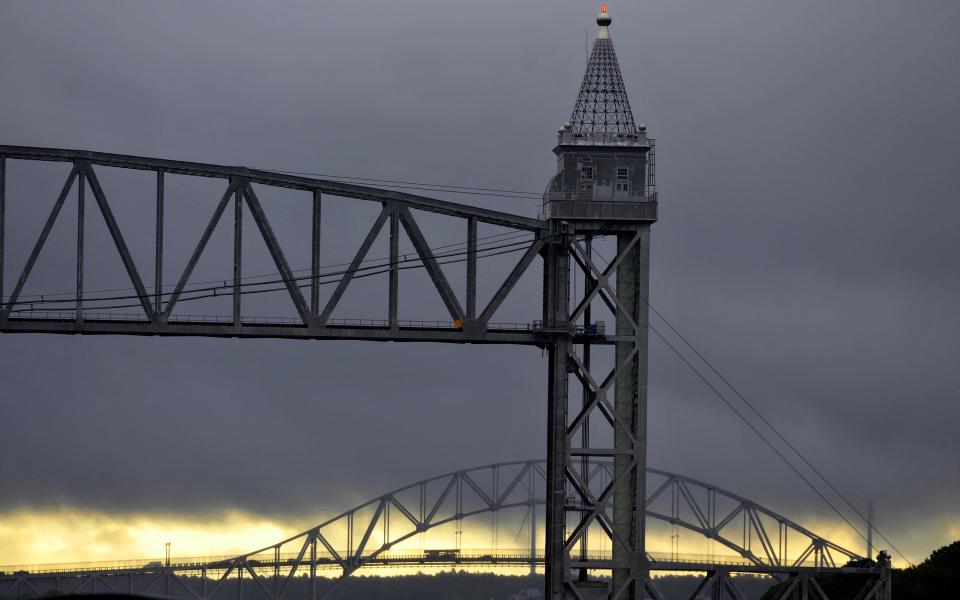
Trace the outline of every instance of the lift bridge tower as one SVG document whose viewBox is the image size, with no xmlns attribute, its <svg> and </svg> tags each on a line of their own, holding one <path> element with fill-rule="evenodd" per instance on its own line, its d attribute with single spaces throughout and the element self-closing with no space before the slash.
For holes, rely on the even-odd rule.
<svg viewBox="0 0 960 600">
<path fill-rule="evenodd" d="M 635 124 L 610 33 L 611 17 L 604 5 L 596 20 L 599 27 L 571 119 L 562 126 L 556 148 L 557 173 L 550 181 L 544 194 L 544 213 L 550 225 L 551 243 L 545 248 L 544 329 L 549 335 L 548 479 L 547 483 L 546 584 L 548 599 L 577 598 L 641 599 L 658 596 L 649 581 L 649 566 L 645 546 L 645 481 L 647 433 L 648 309 L 650 227 L 657 218 L 657 198 L 654 188 L 654 140 L 648 138 L 645 126 Z M 613 480 L 599 483 L 589 477 L 590 463 L 599 460 L 613 461 Z M 616 254 L 598 267 L 594 248 L 601 238 L 616 238 Z M 594 321 L 603 305 L 616 319 L 613 332 Z M 583 271 L 585 285 L 571 298 L 571 268 Z M 600 344 L 614 349 L 601 361 Z M 571 381 L 577 381 L 583 392 L 570 393 Z"/>
</svg>

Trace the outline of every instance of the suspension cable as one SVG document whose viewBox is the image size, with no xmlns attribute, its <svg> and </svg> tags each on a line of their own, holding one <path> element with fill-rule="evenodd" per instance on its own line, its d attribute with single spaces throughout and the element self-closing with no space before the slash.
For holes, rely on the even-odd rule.
<svg viewBox="0 0 960 600">
<path fill-rule="evenodd" d="M 318 282 L 322 285 L 338 283 L 349 276 L 355 279 L 388 273 L 393 268 L 391 264 L 381 264 L 320 274 L 315 278 L 320 279 L 335 276 L 342 276 L 338 279 Z M 240 283 L 239 287 L 244 288 L 280 284 L 285 286 L 263 289 L 243 289 L 240 294 L 255 294 L 286 290 L 286 283 L 291 282 L 308 282 L 298 284 L 299 289 L 308 287 L 314 278 L 311 274 L 287 279 L 283 278 L 267 281 Z M 217 280 L 218 285 L 184 290 L 180 293 L 188 296 L 179 298 L 176 302 L 180 302 L 227 295 L 233 292 L 216 293 L 220 290 L 232 290 L 233 284 L 229 280 Z M 477 258 L 482 259 L 525 250 L 529 240 L 515 242 L 497 245 L 475 251 Z M 31 307 L 40 304 L 67 304 L 76 303 L 77 298 L 26 300 L 14 302 L 13 306 L 29 305 L 31 308 L 12 309 L 12 312 L 36 312 Z M 434 255 L 434 260 L 461 256 L 465 257 L 455 260 L 436 260 L 437 264 L 452 264 L 466 261 L 473 252 L 465 250 Z M 143 296 L 136 294 L 95 298 L 84 297 L 85 302 L 98 302 L 154 298 L 150 293 Z M 404 270 L 426 267 L 419 255 L 415 258 L 402 258 L 395 262 L 399 265 L 405 264 L 397 269 Z M 88 310 L 138 307 L 141 304 L 125 304 L 112 306 L 88 306 Z M 172 296 L 173 292 L 164 292 L 161 296 Z M 419 263 L 412 266 L 405 263 Z M 203 294 L 198 296 L 190 296 L 190 294 Z M 66 310 L 62 308 L 50 310 Z"/>
<path fill-rule="evenodd" d="M 643 300 L 648 307 L 734 394 L 795 454 L 859 517 L 865 521 L 870 522 L 843 493 L 792 443 L 786 437 L 755 405 L 751 402 L 674 326 L 654 307 L 648 301 Z M 913 566 L 912 562 L 884 535 L 873 525 L 873 529 L 908 565 Z M 866 537 L 857 531 L 858 535 L 866 541 Z M 656 332 L 657 336 L 664 339 L 660 333 Z M 671 346 L 671 350 L 678 351 Z"/>
<path fill-rule="evenodd" d="M 509 231 L 487 236 L 478 237 L 477 248 L 509 240 L 516 239 L 527 236 L 528 232 Z M 41 293 L 21 294 L 19 299 L 40 298 L 33 303 L 36 303 L 47 298 L 53 298 L 72 295 L 76 292 L 53 292 L 49 293 Z M 135 291 L 135 287 L 108 288 L 85 291 L 85 293 L 92 294 Z M 281 275 L 276 271 L 254 275 L 242 276 L 239 281 L 245 281 Z M 466 247 L 467 242 L 457 242 L 431 247 L 431 251 L 450 248 Z M 366 258 L 358 264 L 363 264 L 389 261 L 391 257 L 379 257 L 375 258 Z M 320 269 L 350 266 L 351 262 L 320 265 Z M 224 281 L 223 279 L 196 281 L 192 285 L 206 285 L 218 283 Z M 306 267 L 292 270 L 291 273 L 300 273 L 311 271 L 311 267 Z M 176 284 L 166 284 L 161 289 L 174 289 Z M 400 255 L 410 254 L 416 250 L 411 250 L 406 252 L 401 252 Z M 0 304 L 4 303 L 6 297 L 0 297 Z M 71 301 L 69 297 L 63 302 Z M 140 296 L 130 296 L 136 298 Z"/>
<path fill-rule="evenodd" d="M 404 189 L 416 189 L 430 191 L 461 193 L 476 195 L 500 197 L 510 197 L 542 201 L 543 195 L 537 192 L 523 191 L 494 188 L 488 188 L 430 183 L 399 180 L 369 178 L 301 171 L 265 168 L 259 169 L 261 170 L 278 173 L 342 180 L 347 183 L 352 182 L 361 182 L 383 184 L 398 184 L 386 186 Z"/>
<path fill-rule="evenodd" d="M 795 454 L 856 514 L 865 521 L 867 520 L 851 501 L 767 418 L 759 410 L 756 405 L 751 402 L 674 326 L 645 298 L 640 298 L 646 305 L 726 386 L 784 442 L 791 451 Z M 852 524 L 842 512 L 821 493 L 819 489 L 806 477 L 774 446 L 772 442 L 757 429 L 742 412 L 735 408 L 731 402 L 672 344 L 651 324 L 647 324 L 651 330 L 662 341 L 751 429 L 787 464 L 808 487 L 812 490 L 849 526 L 866 542 L 866 536 Z M 913 566 L 912 562 L 883 534 L 871 523 L 873 529 L 908 565 Z M 609 264 L 609 260 L 595 250 L 594 251 L 603 261 Z"/>
</svg>

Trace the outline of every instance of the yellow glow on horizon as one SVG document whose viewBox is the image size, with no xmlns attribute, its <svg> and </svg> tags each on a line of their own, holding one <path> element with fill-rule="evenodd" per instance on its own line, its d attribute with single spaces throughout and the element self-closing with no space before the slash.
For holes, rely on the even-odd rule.
<svg viewBox="0 0 960 600">
<path fill-rule="evenodd" d="M 206 520 L 148 515 L 118 515 L 64 508 L 60 510 L 44 511 L 19 510 L 0 514 L 0 564 L 7 565 L 89 562 L 160 557 L 164 556 L 164 544 L 170 541 L 174 556 L 218 556 L 243 553 L 278 541 L 291 534 L 290 528 L 261 517 L 232 510 L 218 518 Z"/>
<path fill-rule="evenodd" d="M 166 541 L 172 542 L 173 557 L 222 557 L 247 553 L 276 543 L 299 533 L 318 523 L 320 519 L 300 518 L 289 521 L 233 510 L 212 516 L 120 514 L 65 508 L 42 511 L 25 509 L 0 513 L 0 566 L 119 561 L 131 559 L 162 559 Z M 394 553 L 418 554 L 427 549 L 462 549 L 463 553 L 480 554 L 491 553 L 495 546 L 500 553 L 511 552 L 526 553 L 529 549 L 529 529 L 521 523 L 522 514 L 502 514 L 496 535 L 492 531 L 490 514 L 463 521 L 461 532 L 455 521 L 411 537 L 393 548 Z M 899 543 L 912 561 L 924 558 L 933 550 L 960 537 L 960 519 L 934 519 L 917 530 L 916 536 Z M 836 521 L 813 517 L 798 520 L 810 530 L 856 553 L 865 553 L 865 542 L 846 526 Z M 690 556 L 735 557 L 733 551 L 694 532 L 680 528 L 676 552 Z M 647 550 L 657 555 L 670 555 L 674 547 L 669 526 L 652 520 L 647 535 Z M 437 572 L 450 568 L 364 568 L 360 574 L 373 576 Z M 342 521 L 322 531 L 338 550 L 346 547 L 347 531 Z M 598 532 L 591 532 L 591 553 L 610 552 L 609 540 Z M 368 549 L 378 548 L 384 541 L 382 528 L 377 526 L 368 543 Z M 391 531 L 392 539 L 410 529 L 411 523 L 396 519 Z M 528 567 L 497 567 L 495 572 L 522 574 L 528 572 Z M 792 538 L 788 556 L 794 556 L 803 550 L 800 540 Z M 301 542 L 295 541 L 280 550 L 284 553 L 297 553 Z M 540 522 L 536 544 L 542 552 L 545 534 Z M 463 567 L 468 571 L 491 571 L 490 566 Z M 362 531 L 355 531 L 354 544 L 362 535 Z M 882 540 L 876 539 L 877 548 L 884 548 Z"/>
</svg>

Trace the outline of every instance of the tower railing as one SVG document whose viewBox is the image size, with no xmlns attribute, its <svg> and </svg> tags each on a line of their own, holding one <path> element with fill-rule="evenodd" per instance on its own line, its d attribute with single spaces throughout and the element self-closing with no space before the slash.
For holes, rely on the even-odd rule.
<svg viewBox="0 0 960 600">
<path fill-rule="evenodd" d="M 590 132 L 581 132 L 569 130 L 561 130 L 559 133 L 559 143 L 562 145 L 583 145 L 622 146 L 639 147 L 650 146 L 649 141 L 645 133 L 620 133 L 596 131 Z"/>
<path fill-rule="evenodd" d="M 546 218 L 619 220 L 656 220 L 659 199 L 658 192 L 629 195 L 622 200 L 594 200 L 593 192 L 571 192 L 551 191 L 544 194 L 544 214 Z"/>
</svg>

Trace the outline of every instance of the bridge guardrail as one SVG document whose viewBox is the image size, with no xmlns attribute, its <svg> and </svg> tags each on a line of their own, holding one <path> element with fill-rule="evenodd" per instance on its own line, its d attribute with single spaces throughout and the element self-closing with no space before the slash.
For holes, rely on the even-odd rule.
<svg viewBox="0 0 960 600">
<path fill-rule="evenodd" d="M 168 568 L 161 559 L 140 559 L 71 563 L 0 566 L 0 577 L 19 574 L 33 575 L 74 574 L 97 572 L 133 571 L 158 572 L 167 569 L 175 571 L 225 570 L 237 556 L 207 556 L 203 557 L 178 557 L 172 559 Z M 489 564 L 506 563 L 529 564 L 531 559 L 530 553 L 500 549 L 470 548 L 451 554 L 435 555 L 399 550 L 388 551 L 363 561 L 368 567 L 415 564 Z M 692 564 L 709 564 L 733 566 L 755 566 L 754 562 L 740 556 L 724 554 L 699 554 L 660 552 L 648 552 L 653 568 L 657 563 Z M 254 569 L 274 568 L 275 564 L 289 566 L 297 562 L 298 553 L 283 553 L 279 555 L 279 563 L 275 563 L 275 555 L 271 553 L 247 555 L 247 564 Z M 317 550 L 317 568 L 339 567 L 339 563 L 331 553 Z M 593 551 L 588 556 L 588 560 L 612 560 L 611 551 Z M 817 566 L 812 558 L 792 566 L 803 567 Z M 299 565 L 310 565 L 309 557 L 301 557 Z M 534 561 L 543 562 L 543 553 L 537 553 Z"/>
<path fill-rule="evenodd" d="M 76 310 L 22 310 L 12 314 L 9 319 L 67 321 L 76 320 Z M 91 312 L 83 311 L 83 319 L 91 321 L 110 321 L 149 322 L 143 314 L 129 313 Z M 174 324 L 209 323 L 228 324 L 233 322 L 232 316 L 182 314 L 171 316 L 168 322 Z M 356 319 L 329 319 L 325 327 L 389 328 L 389 321 L 381 319 Z M 452 321 L 434 320 L 398 320 L 398 326 L 402 328 L 455 330 L 463 328 Z M 292 317 L 244 316 L 240 319 L 243 325 L 292 325 L 303 327 L 303 322 L 298 318 Z M 525 323 L 491 322 L 487 324 L 487 330 L 504 331 L 531 331 L 535 329 L 535 323 Z"/>
</svg>

